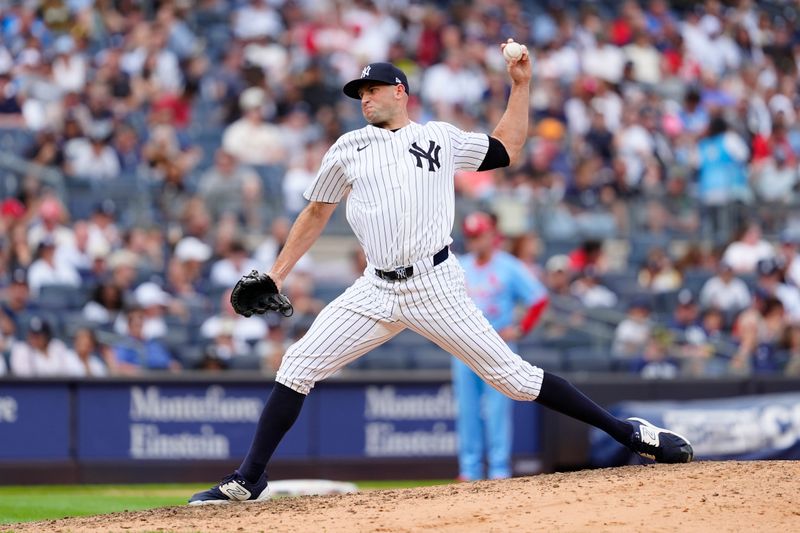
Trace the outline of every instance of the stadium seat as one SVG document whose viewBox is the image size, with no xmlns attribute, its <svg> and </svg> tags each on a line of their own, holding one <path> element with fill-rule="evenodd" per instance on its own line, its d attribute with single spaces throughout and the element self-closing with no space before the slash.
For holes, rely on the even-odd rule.
<svg viewBox="0 0 800 533">
<path fill-rule="evenodd" d="M 569 348 L 565 350 L 565 360 L 567 370 L 574 371 L 601 372 L 607 372 L 612 370 L 612 362 L 609 352 L 594 348 L 578 347 L 573 348 Z"/>
<path fill-rule="evenodd" d="M 262 359 L 255 355 L 241 355 L 239 356 L 235 356 L 227 361 L 228 368 L 231 370 L 260 370 L 261 368 Z"/>
<path fill-rule="evenodd" d="M 61 310 L 68 309 L 76 309 L 80 308 L 86 303 L 87 295 L 81 288 L 68 285 L 43 285 L 36 300 L 43 308 L 48 309 Z"/>
<path fill-rule="evenodd" d="M 547 371 L 557 372 L 563 370 L 564 366 L 563 362 L 563 358 L 561 350 L 554 348 L 550 348 L 539 345 L 527 345 L 520 348 L 520 355 L 528 362 Z"/>
</svg>

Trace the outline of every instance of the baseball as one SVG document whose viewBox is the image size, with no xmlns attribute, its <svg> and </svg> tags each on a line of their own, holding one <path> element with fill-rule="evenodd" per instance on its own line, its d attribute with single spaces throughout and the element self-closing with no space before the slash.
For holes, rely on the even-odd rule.
<svg viewBox="0 0 800 533">
<path fill-rule="evenodd" d="M 503 54 L 506 60 L 510 61 L 514 60 L 518 60 L 522 57 L 523 51 L 523 47 L 518 43 L 513 41 L 509 41 L 505 46 L 503 50 Z"/>
</svg>

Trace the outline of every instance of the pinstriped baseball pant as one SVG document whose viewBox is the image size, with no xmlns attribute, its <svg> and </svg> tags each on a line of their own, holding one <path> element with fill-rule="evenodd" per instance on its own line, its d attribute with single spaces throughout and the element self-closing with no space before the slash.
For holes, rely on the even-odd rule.
<svg viewBox="0 0 800 533">
<path fill-rule="evenodd" d="M 288 349 L 276 376 L 276 381 L 300 393 L 308 394 L 316 382 L 326 378 L 347 364 L 387 341 L 407 327 L 427 338 L 462 361 L 495 389 L 516 400 L 535 400 L 539 393 L 543 377 L 543 371 L 525 361 L 508 347 L 466 293 L 463 269 L 453 254 L 447 260 L 432 269 L 403 281 L 385 281 L 369 271 L 321 311 L 306 334 Z"/>
</svg>

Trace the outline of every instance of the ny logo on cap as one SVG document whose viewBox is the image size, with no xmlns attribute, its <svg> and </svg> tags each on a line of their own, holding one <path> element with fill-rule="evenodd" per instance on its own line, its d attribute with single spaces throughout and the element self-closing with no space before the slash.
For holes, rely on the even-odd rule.
<svg viewBox="0 0 800 533">
<path fill-rule="evenodd" d="M 362 69 L 361 78 L 364 78 L 368 76 L 370 72 L 371 66 L 368 65 Z"/>
</svg>

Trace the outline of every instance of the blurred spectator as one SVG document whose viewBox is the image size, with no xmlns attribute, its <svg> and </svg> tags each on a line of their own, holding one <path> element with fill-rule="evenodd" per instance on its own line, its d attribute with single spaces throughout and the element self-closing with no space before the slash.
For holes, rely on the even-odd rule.
<svg viewBox="0 0 800 533">
<path fill-rule="evenodd" d="M 739 213 L 734 212 L 731 206 L 736 202 L 747 202 L 750 198 L 750 192 L 747 185 L 746 164 L 749 154 L 747 146 L 738 134 L 730 130 L 727 121 L 719 115 L 711 119 L 707 134 L 698 144 L 697 166 L 699 174 L 698 189 L 699 198 L 705 209 L 704 220 L 709 226 L 710 235 L 717 236 L 730 231 L 738 222 Z"/>
<path fill-rule="evenodd" d="M 632 359 L 642 352 L 651 335 L 652 323 L 650 319 L 651 307 L 649 303 L 643 299 L 636 299 L 629 305 L 626 317 L 620 322 L 615 331 L 611 351 L 614 357 L 622 359 Z"/>
<path fill-rule="evenodd" d="M 180 262 L 186 277 L 186 281 L 198 289 L 202 289 L 202 280 L 204 263 L 210 259 L 212 253 L 210 247 L 198 238 L 189 236 L 182 239 L 176 244 L 174 252 L 174 258 Z"/>
<path fill-rule="evenodd" d="M 197 365 L 197 370 L 215 372 L 224 370 L 228 368 L 228 358 L 224 356 L 216 345 L 206 345 L 203 351 L 203 355 Z"/>
<path fill-rule="evenodd" d="M 81 366 L 77 375 L 89 377 L 102 377 L 107 376 L 109 372 L 104 361 L 104 356 L 100 354 L 105 348 L 99 345 L 91 329 L 85 328 L 81 328 L 76 331 L 73 343 L 73 351 L 79 361 Z M 108 355 L 113 358 L 113 353 Z"/>
<path fill-rule="evenodd" d="M 38 309 L 38 305 L 31 299 L 30 291 L 28 286 L 27 273 L 21 269 L 16 269 L 12 271 L 9 284 L 5 289 L 5 296 L 3 300 L 1 309 L 4 316 L 8 318 L 13 324 L 15 332 L 21 332 L 25 326 L 23 321 L 27 314 Z"/>
<path fill-rule="evenodd" d="M 224 150 L 246 165 L 266 165 L 280 162 L 285 156 L 285 150 L 279 128 L 264 121 L 266 95 L 262 88 L 250 87 L 242 93 L 239 100 L 243 115 L 240 119 L 228 126 L 223 134 L 222 145 Z"/>
<path fill-rule="evenodd" d="M 599 240 L 590 239 L 585 241 L 577 248 L 569 254 L 570 268 L 573 272 L 579 273 L 588 268 L 592 268 L 598 274 L 605 272 L 607 269 L 607 262 L 603 250 L 603 243 Z"/>
<path fill-rule="evenodd" d="M 292 303 L 294 310 L 294 314 L 287 320 L 291 324 L 302 322 L 308 319 L 314 319 L 326 304 L 314 296 L 314 280 L 311 274 L 306 272 L 294 272 L 292 276 L 288 277 L 283 285 L 282 289 Z"/>
<path fill-rule="evenodd" d="M 682 355 L 683 359 L 682 370 L 685 375 L 694 376 L 717 377 L 727 374 L 730 353 L 728 351 L 730 343 L 724 331 L 725 323 L 725 317 L 722 312 L 714 308 L 709 308 L 702 313 L 700 324 L 702 336 L 698 333 L 687 336 Z"/>
<path fill-rule="evenodd" d="M 778 148 L 772 157 L 768 157 L 754 162 L 751 171 L 750 180 L 757 197 L 762 201 L 789 204 L 793 202 L 798 181 L 798 171 L 796 163 L 792 164 L 788 159 L 785 148 Z"/>
<path fill-rule="evenodd" d="M 700 311 L 697 300 L 690 289 L 682 288 L 676 296 L 676 304 L 673 310 L 671 319 L 667 326 L 670 333 L 674 336 L 673 343 L 677 349 L 677 354 L 682 358 L 700 357 L 704 352 L 707 337 L 700 321 Z"/>
<path fill-rule="evenodd" d="M 610 308 L 615 307 L 618 301 L 617 295 L 612 291 L 600 283 L 597 272 L 594 267 L 586 267 L 583 272 L 571 285 L 571 292 L 578 298 L 582 305 L 588 308 Z"/>
<path fill-rule="evenodd" d="M 113 200 L 106 198 L 96 204 L 90 218 L 88 226 L 89 236 L 90 242 L 88 246 L 90 249 L 96 246 L 100 246 L 104 245 L 118 247 L 121 243 L 121 235 L 116 223 L 116 218 L 118 214 L 116 205 Z"/>
<path fill-rule="evenodd" d="M 233 32 L 236 37 L 243 40 L 255 39 L 263 36 L 268 37 L 276 38 L 283 29 L 282 21 L 278 12 L 264 0 L 249 0 L 241 5 L 233 14 Z"/>
<path fill-rule="evenodd" d="M 82 364 L 77 355 L 73 352 L 60 340 L 54 337 L 49 323 L 34 315 L 27 324 L 27 336 L 25 341 L 19 341 L 14 344 L 11 350 L 10 361 L 10 369 L 12 374 L 18 377 L 66 376 L 74 376 L 81 375 L 83 368 Z"/>
<path fill-rule="evenodd" d="M 682 284 L 682 275 L 675 267 L 671 259 L 663 249 L 659 248 L 653 248 L 648 252 L 646 263 L 640 270 L 638 276 L 638 282 L 640 287 L 648 291 L 655 293 L 671 292 L 677 290 Z"/>
<path fill-rule="evenodd" d="M 260 316 L 254 316 L 246 318 L 235 313 L 230 303 L 231 290 L 227 290 L 220 296 L 220 311 L 204 321 L 200 327 L 200 335 L 206 339 L 216 339 L 221 336 L 231 335 L 232 339 L 232 354 L 246 354 L 250 352 L 251 348 L 267 334 L 267 326 L 264 318 Z"/>
<path fill-rule="evenodd" d="M 757 265 L 757 290 L 760 290 L 769 295 L 777 298 L 781 301 L 786 315 L 786 319 L 792 322 L 800 322 L 800 289 L 794 286 L 783 283 L 781 266 L 775 258 L 761 259 Z"/>
<path fill-rule="evenodd" d="M 40 202 L 38 208 L 38 219 L 32 224 L 28 230 L 28 243 L 31 249 L 36 250 L 41 240 L 48 236 L 52 238 L 58 247 L 69 248 L 75 248 L 75 242 L 74 231 L 63 223 L 67 218 L 65 211 L 61 203 L 55 196 L 47 195 Z"/>
<path fill-rule="evenodd" d="M 76 52 L 75 42 L 69 35 L 61 35 L 55 42 L 53 47 L 56 54 L 53 64 L 53 78 L 57 86 L 66 92 L 81 92 L 84 88 L 87 80 L 88 72 L 88 68 L 86 58 L 81 54 Z"/>
<path fill-rule="evenodd" d="M 206 314 L 208 306 L 207 295 L 198 289 L 189 277 L 189 274 L 183 266 L 183 262 L 174 257 L 169 263 L 167 270 L 167 278 L 165 288 L 174 300 L 178 302 L 195 318 L 200 318 Z M 201 316 L 193 316 L 199 312 Z"/>
<path fill-rule="evenodd" d="M 283 202 L 285 213 L 292 219 L 296 218 L 305 206 L 307 202 L 302 195 L 305 190 L 314 178 L 321 163 L 321 157 L 324 153 L 320 144 L 314 144 L 304 151 L 303 155 L 294 159 L 283 180 Z"/>
<path fill-rule="evenodd" d="M 791 284 L 796 287 L 800 287 L 800 254 L 798 251 L 798 243 L 800 243 L 800 232 L 796 232 L 788 230 L 783 230 L 780 236 L 780 247 L 778 251 L 778 256 L 779 260 L 785 267 L 784 273 L 786 282 Z"/>
<path fill-rule="evenodd" d="M 9 352 L 12 342 L 15 337 L 16 330 L 16 326 L 13 320 L 0 309 L 0 360 L 5 361 L 5 357 Z"/>
<path fill-rule="evenodd" d="M 645 379 L 673 379 L 679 376 L 680 370 L 680 362 L 675 356 L 671 354 L 672 340 L 670 333 L 660 329 L 647 338 L 640 354 L 631 361 L 631 370 Z"/>
<path fill-rule="evenodd" d="M 526 267 L 537 279 L 542 280 L 544 276 L 544 270 L 538 261 L 542 251 L 543 246 L 541 240 L 536 233 L 528 232 L 512 238 L 509 245 L 509 252 L 522 262 Z"/>
<path fill-rule="evenodd" d="M 179 371 L 181 367 L 180 363 L 173 358 L 167 349 L 158 339 L 146 339 L 144 335 L 145 314 L 139 309 L 134 308 L 129 310 L 127 314 L 126 335 L 117 342 L 113 348 L 114 352 L 114 366 L 117 372 L 125 374 L 136 373 L 141 370 L 162 370 Z"/>
<path fill-rule="evenodd" d="M 131 251 L 124 249 L 116 251 L 109 256 L 108 263 L 108 268 L 111 273 L 111 283 L 121 291 L 124 295 L 134 287 L 138 274 L 138 267 L 139 257 Z"/>
<path fill-rule="evenodd" d="M 82 310 L 82 317 L 91 322 L 102 325 L 109 325 L 114 323 L 122 310 L 123 306 L 123 294 L 121 289 L 116 285 L 109 282 L 98 284 L 92 294 L 90 301 L 85 304 Z"/>
<path fill-rule="evenodd" d="M 52 285 L 65 285 L 79 287 L 81 283 L 80 275 L 73 265 L 57 258 L 55 239 L 47 235 L 39 242 L 36 260 L 32 263 L 27 273 L 30 290 L 33 297 L 37 297 L 42 287 Z"/>
<path fill-rule="evenodd" d="M 17 89 L 11 82 L 11 78 L 7 72 L 0 72 L 0 127 L 4 128 L 21 127 L 24 123 L 22 113 L 21 102 L 17 93 Z"/>
<path fill-rule="evenodd" d="M 257 174 L 251 169 L 240 165 L 232 154 L 220 149 L 216 153 L 214 166 L 202 175 L 199 182 L 198 191 L 209 210 L 212 217 L 217 222 L 224 213 L 231 213 L 241 220 L 248 220 L 254 216 L 253 211 L 258 208 L 262 199 L 261 194 L 261 183 Z"/>
<path fill-rule="evenodd" d="M 434 65 L 427 69 L 421 87 L 421 95 L 437 112 L 437 116 L 444 117 L 452 116 L 454 106 L 469 107 L 479 101 L 486 87 L 486 79 L 482 72 L 468 64 L 465 54 L 461 50 L 453 49 L 447 51 L 443 62 Z"/>
<path fill-rule="evenodd" d="M 77 139 L 72 142 L 66 155 L 65 167 L 68 174 L 81 178 L 93 180 L 109 180 L 117 178 L 120 174 L 120 159 L 110 142 L 112 131 L 111 123 L 98 122 L 91 125 L 85 139 Z"/>
<path fill-rule="evenodd" d="M 129 228 L 123 235 L 123 246 L 122 250 L 127 254 L 135 254 L 136 260 L 135 265 L 145 270 L 158 272 L 163 270 L 166 265 L 165 258 L 165 237 L 163 228 L 155 226 L 143 226 Z"/>
<path fill-rule="evenodd" d="M 703 284 L 700 294 L 700 303 L 703 308 L 714 308 L 731 315 L 744 309 L 750 305 L 751 295 L 746 283 L 735 276 L 732 266 L 723 260 L 719 264 L 717 274 L 709 279 Z"/>
<path fill-rule="evenodd" d="M 768 259 L 774 256 L 775 252 L 773 246 L 767 241 L 762 238 L 761 228 L 759 224 L 755 222 L 749 222 L 743 229 L 739 237 L 726 248 L 721 261 L 723 261 L 732 267 L 735 273 L 740 274 L 748 274 L 755 273 L 757 263 L 763 259 Z"/>
<path fill-rule="evenodd" d="M 291 225 L 291 221 L 284 217 L 278 217 L 272 221 L 270 229 L 270 234 L 259 244 L 254 253 L 253 256 L 257 264 L 262 265 L 269 265 L 273 264 L 284 245 L 288 236 Z M 298 261 L 294 268 L 293 272 L 310 272 L 313 268 L 313 262 L 309 254 L 304 254 Z"/>
<path fill-rule="evenodd" d="M 168 308 L 173 307 L 172 298 L 159 285 L 153 282 L 146 282 L 141 284 L 134 290 L 133 295 L 136 312 L 142 315 L 141 337 L 146 340 L 165 338 L 168 328 L 165 317 Z M 119 316 L 115 324 L 115 330 L 121 334 L 127 333 L 127 326 L 130 320 L 125 320 Z"/>
<path fill-rule="evenodd" d="M 249 273 L 253 270 L 259 270 L 259 263 L 248 257 L 248 253 L 243 243 L 237 240 L 231 243 L 223 257 L 214 263 L 211 268 L 210 275 L 210 281 L 213 286 L 218 286 L 233 287 L 241 277 Z"/>
<path fill-rule="evenodd" d="M 271 373 L 277 372 L 283 357 L 287 349 L 295 340 L 301 338 L 296 335 L 289 336 L 287 330 L 288 328 L 282 320 L 279 319 L 269 324 L 267 335 L 256 345 L 255 351 L 261 359 L 263 369 Z M 296 326 L 302 323 L 295 323 Z"/>
<path fill-rule="evenodd" d="M 613 212 L 617 203 L 616 193 L 611 185 L 598 178 L 602 162 L 597 156 L 579 162 L 575 171 L 573 183 L 568 186 L 564 194 L 564 200 L 579 234 L 603 237 L 609 237 L 615 235 L 617 224 Z"/>
<path fill-rule="evenodd" d="M 784 308 L 780 300 L 761 291 L 757 291 L 751 307 L 740 315 L 734 327 L 734 335 L 739 343 L 738 349 L 731 359 L 730 364 L 731 371 L 738 374 L 756 374 L 773 373 L 778 370 L 778 344 L 783 334 L 785 324 L 784 315 Z"/>
<path fill-rule="evenodd" d="M 788 358 L 784 371 L 784 375 L 797 377 L 800 376 L 800 325 L 795 324 L 786 328 L 784 332 L 784 336 L 782 340 L 782 347 L 787 354 Z"/>
</svg>

